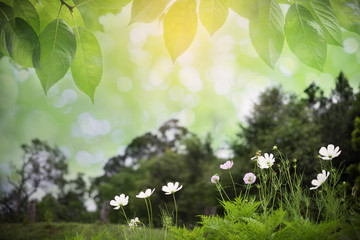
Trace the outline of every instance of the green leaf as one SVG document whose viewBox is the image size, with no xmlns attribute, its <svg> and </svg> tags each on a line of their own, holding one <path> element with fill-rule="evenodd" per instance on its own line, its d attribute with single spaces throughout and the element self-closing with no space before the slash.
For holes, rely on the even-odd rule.
<svg viewBox="0 0 360 240">
<path fill-rule="evenodd" d="M 95 36 L 88 30 L 82 27 L 78 27 L 77 43 L 78 43 L 75 57 L 73 62 L 71 66 L 72 75 L 75 82 L 79 89 L 88 95 L 94 103 L 94 96 L 95 90 L 99 83 L 102 77 L 103 65 L 102 55 L 101 51 L 100 46 Z"/>
<path fill-rule="evenodd" d="M 230 8 L 235 12 L 241 16 L 245 18 L 249 19 L 257 14 L 258 11 L 256 1 L 252 0 L 229 0 L 230 2 Z"/>
<path fill-rule="evenodd" d="M 26 21 L 21 18 L 15 18 L 15 21 L 11 24 L 7 24 L 4 29 L 5 31 L 5 35 L 7 48 L 10 55 L 17 63 L 25 67 L 33 67 L 32 61 L 32 57 L 35 47 L 38 43 L 38 39 L 37 35 L 33 29 Z"/>
<path fill-rule="evenodd" d="M 200 20 L 203 25 L 207 30 L 211 36 L 224 24 L 228 16 L 229 8 L 229 0 L 202 0 L 200 1 L 199 10 L 199 16 Z"/>
<path fill-rule="evenodd" d="M 0 52 L 2 55 L 10 57 L 9 53 L 7 49 L 6 43 L 5 32 L 3 29 L 0 34 Z"/>
<path fill-rule="evenodd" d="M 36 10 L 32 4 L 27 0 L 14 0 L 14 16 L 17 17 L 24 19 L 35 31 L 37 33 L 39 33 L 40 29 L 40 23 L 39 16 Z"/>
<path fill-rule="evenodd" d="M 285 22 L 285 33 L 287 42 L 290 48 L 295 55 L 304 63 L 309 66 L 317 69 L 322 71 L 324 64 L 326 60 L 327 50 L 327 44 L 325 38 L 325 34 L 320 25 L 316 21 L 308 10 L 304 6 L 293 4 L 289 9 L 286 15 Z"/>
<path fill-rule="evenodd" d="M 3 29 L 4 25 L 10 23 L 10 22 L 14 17 L 14 12 L 13 8 L 8 5 L 1 2 L 0 3 L 0 32 Z"/>
<path fill-rule="evenodd" d="M 13 7 L 13 0 L 0 0 L 0 2 L 4 3 L 9 6 Z"/>
<path fill-rule="evenodd" d="M 158 18 L 170 1 L 171 0 L 133 0 L 131 11 L 131 17 L 129 25 L 130 24 L 140 22 L 148 23 L 152 22 Z"/>
<path fill-rule="evenodd" d="M 261 58 L 272 68 L 278 59 L 280 57 L 284 42 L 284 17 L 281 9 L 278 3 L 274 0 L 258 0 L 258 4 L 259 14 L 251 18 L 249 24 L 250 39 L 255 49 Z"/>
<path fill-rule="evenodd" d="M 131 0 L 89 0 L 88 3 L 91 7 L 103 9 L 120 9 L 125 6 L 131 2 Z"/>
<path fill-rule="evenodd" d="M 305 7 L 310 11 L 317 22 L 322 28 L 324 30 L 327 43 L 340 46 L 342 45 L 342 35 L 340 27 L 337 18 L 333 9 L 329 1 L 330 0 L 308 0 L 301 4 Z"/>
<path fill-rule="evenodd" d="M 165 17 L 163 25 L 164 31 L 164 37 L 165 45 L 173 61 L 175 61 L 177 57 L 184 53 L 188 49 L 195 37 L 197 31 L 198 21 L 197 23 L 196 5 L 196 1 L 192 0 L 177 0 L 169 10 Z"/>
<path fill-rule="evenodd" d="M 276 1 L 280 4 L 289 4 L 292 2 L 289 0 L 278 0 Z"/>
<path fill-rule="evenodd" d="M 358 0 L 330 0 L 331 3 L 334 9 L 338 19 L 340 26 L 341 26 L 349 31 L 351 31 L 360 34 L 360 1 Z"/>
<path fill-rule="evenodd" d="M 61 7 L 60 19 L 64 20 L 71 28 L 75 28 L 77 26 L 84 26 L 84 23 L 81 15 L 77 8 L 73 8 L 73 13 L 76 23 L 77 24 L 75 24 L 72 16 L 69 10 L 65 5 L 61 6 L 61 2 L 58 0 L 47 0 L 40 2 L 43 4 L 36 3 L 34 6 L 38 13 L 40 17 L 40 31 L 42 31 L 49 23 L 58 18 L 59 10 L 60 8 Z M 70 0 L 65 0 L 66 3 L 71 6 L 75 6 L 75 4 Z"/>
<path fill-rule="evenodd" d="M 39 44 L 34 53 L 33 61 L 36 68 L 36 72 L 39 78 L 45 93 L 46 94 L 48 90 L 66 74 L 74 58 L 76 50 L 76 39 L 72 29 L 62 20 L 54 20 L 43 30 L 39 37 Z"/>
</svg>

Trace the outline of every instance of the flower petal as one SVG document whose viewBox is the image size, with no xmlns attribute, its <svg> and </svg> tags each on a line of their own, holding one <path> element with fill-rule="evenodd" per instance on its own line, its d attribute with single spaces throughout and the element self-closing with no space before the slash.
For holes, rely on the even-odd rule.
<svg viewBox="0 0 360 240">
<path fill-rule="evenodd" d="M 334 147 L 335 148 L 333 144 L 329 144 L 327 148 L 328 152 L 328 154 L 331 154 L 332 155 L 334 151 Z"/>
<path fill-rule="evenodd" d="M 328 152 L 326 148 L 325 147 L 321 147 L 321 149 L 319 151 L 320 154 L 324 156 L 327 156 L 328 154 Z"/>
<path fill-rule="evenodd" d="M 313 180 L 312 180 L 311 184 L 315 186 L 320 186 L 321 185 L 319 181 L 315 179 Z"/>
<path fill-rule="evenodd" d="M 170 192 L 169 187 L 167 186 L 163 186 L 162 189 L 162 191 L 167 192 L 165 193 Z"/>
<path fill-rule="evenodd" d="M 110 205 L 114 206 L 118 206 L 118 204 L 115 200 L 111 200 L 110 203 Z"/>
<path fill-rule="evenodd" d="M 120 204 L 121 200 L 120 196 L 115 196 L 115 200 L 118 204 L 119 202 Z"/>
<path fill-rule="evenodd" d="M 316 189 L 320 186 L 315 186 L 317 187 L 311 187 L 310 190 Z"/>
<path fill-rule="evenodd" d="M 182 189 L 183 185 L 182 185 L 175 191 L 178 191 Z"/>
</svg>

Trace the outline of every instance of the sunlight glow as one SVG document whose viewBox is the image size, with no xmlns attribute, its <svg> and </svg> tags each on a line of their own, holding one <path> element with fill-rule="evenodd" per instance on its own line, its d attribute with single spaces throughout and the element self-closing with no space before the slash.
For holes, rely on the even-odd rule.
<svg viewBox="0 0 360 240">
<path fill-rule="evenodd" d="M 179 79 L 180 83 L 188 89 L 188 91 L 195 92 L 197 92 L 201 90 L 203 86 L 202 80 L 200 77 L 200 75 L 197 69 L 191 66 L 184 66 L 179 72 Z"/>
<path fill-rule="evenodd" d="M 104 160 L 104 152 L 102 151 L 100 151 L 96 153 L 93 155 L 86 151 L 79 151 L 76 155 L 75 157 L 77 164 L 83 167 L 89 167 Z"/>
<path fill-rule="evenodd" d="M 346 38 L 343 42 L 343 48 L 345 52 L 349 54 L 353 54 L 357 52 L 359 47 L 359 45 L 358 41 L 354 38 Z"/>
</svg>

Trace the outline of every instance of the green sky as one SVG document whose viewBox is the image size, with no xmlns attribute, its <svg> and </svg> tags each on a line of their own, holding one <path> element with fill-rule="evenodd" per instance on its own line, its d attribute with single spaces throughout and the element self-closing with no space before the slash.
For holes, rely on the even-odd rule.
<svg viewBox="0 0 360 240">
<path fill-rule="evenodd" d="M 282 54 L 274 69 L 269 68 L 257 55 L 250 42 L 247 20 L 231 12 L 225 24 L 212 38 L 200 24 L 196 37 L 189 50 L 173 63 L 165 48 L 162 35 L 161 23 L 142 24 L 138 23 L 128 26 L 131 6 L 127 6 L 118 14 L 108 14 L 98 19 L 105 31 L 96 33 L 102 49 L 104 62 L 104 71 L 102 80 L 96 91 L 94 105 L 85 94 L 78 90 L 69 73 L 45 95 L 33 69 L 21 69 L 4 56 L 0 61 L 0 159 L 2 182 L 10 171 L 10 163 L 21 164 L 20 144 L 29 143 L 35 137 L 61 148 L 68 157 L 72 177 L 79 171 L 84 172 L 89 176 L 96 176 L 102 174 L 102 167 L 108 158 L 118 154 L 135 137 L 157 128 L 165 121 L 173 117 L 180 119 L 181 124 L 203 137 L 209 132 L 213 135 L 215 148 L 223 147 L 229 141 L 235 137 L 239 122 L 243 121 L 254 103 L 258 94 L 270 86 L 281 85 L 285 90 L 302 94 L 303 90 L 313 81 L 328 93 L 334 86 L 334 79 L 341 70 L 350 80 L 351 85 L 357 88 L 360 83 L 360 37 L 354 33 L 343 31 L 343 47 L 339 47 L 328 45 L 328 55 L 323 73 L 304 65 L 290 52 L 285 44 Z"/>
</svg>

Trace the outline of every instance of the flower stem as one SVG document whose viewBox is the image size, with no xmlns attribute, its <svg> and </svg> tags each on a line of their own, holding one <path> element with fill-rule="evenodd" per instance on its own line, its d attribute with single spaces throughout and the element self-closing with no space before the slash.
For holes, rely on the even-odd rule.
<svg viewBox="0 0 360 240">
<path fill-rule="evenodd" d="M 149 210 L 149 206 L 148 205 L 147 200 L 148 199 L 144 198 L 147 210 L 148 216 L 149 226 L 151 229 L 151 218 Z"/>
<path fill-rule="evenodd" d="M 150 217 L 151 221 L 150 228 L 152 228 L 153 222 L 153 215 L 151 201 L 149 197 L 148 201 L 149 199 L 149 205 L 150 213 Z"/>
<path fill-rule="evenodd" d="M 229 174 L 232 181 L 232 182 L 234 189 L 235 193 L 235 197 L 236 199 L 237 195 L 236 189 L 232 175 L 230 170 L 229 169 Z"/>
<path fill-rule="evenodd" d="M 175 208 L 175 212 L 176 216 L 175 225 L 177 227 L 178 214 L 177 210 L 177 206 L 174 192 L 172 195 L 173 195 L 174 202 Z"/>
<path fill-rule="evenodd" d="M 225 201 L 221 192 L 221 185 L 218 183 L 217 182 L 216 186 L 218 190 L 223 201 L 224 203 Z"/>
<path fill-rule="evenodd" d="M 127 223 L 129 223 L 129 221 L 128 220 L 125 212 L 123 206 L 121 206 L 122 211 Z"/>
<path fill-rule="evenodd" d="M 252 186 L 251 184 L 247 184 L 246 189 L 246 190 L 244 198 L 247 199 L 249 197 L 250 191 L 250 190 Z"/>
</svg>

